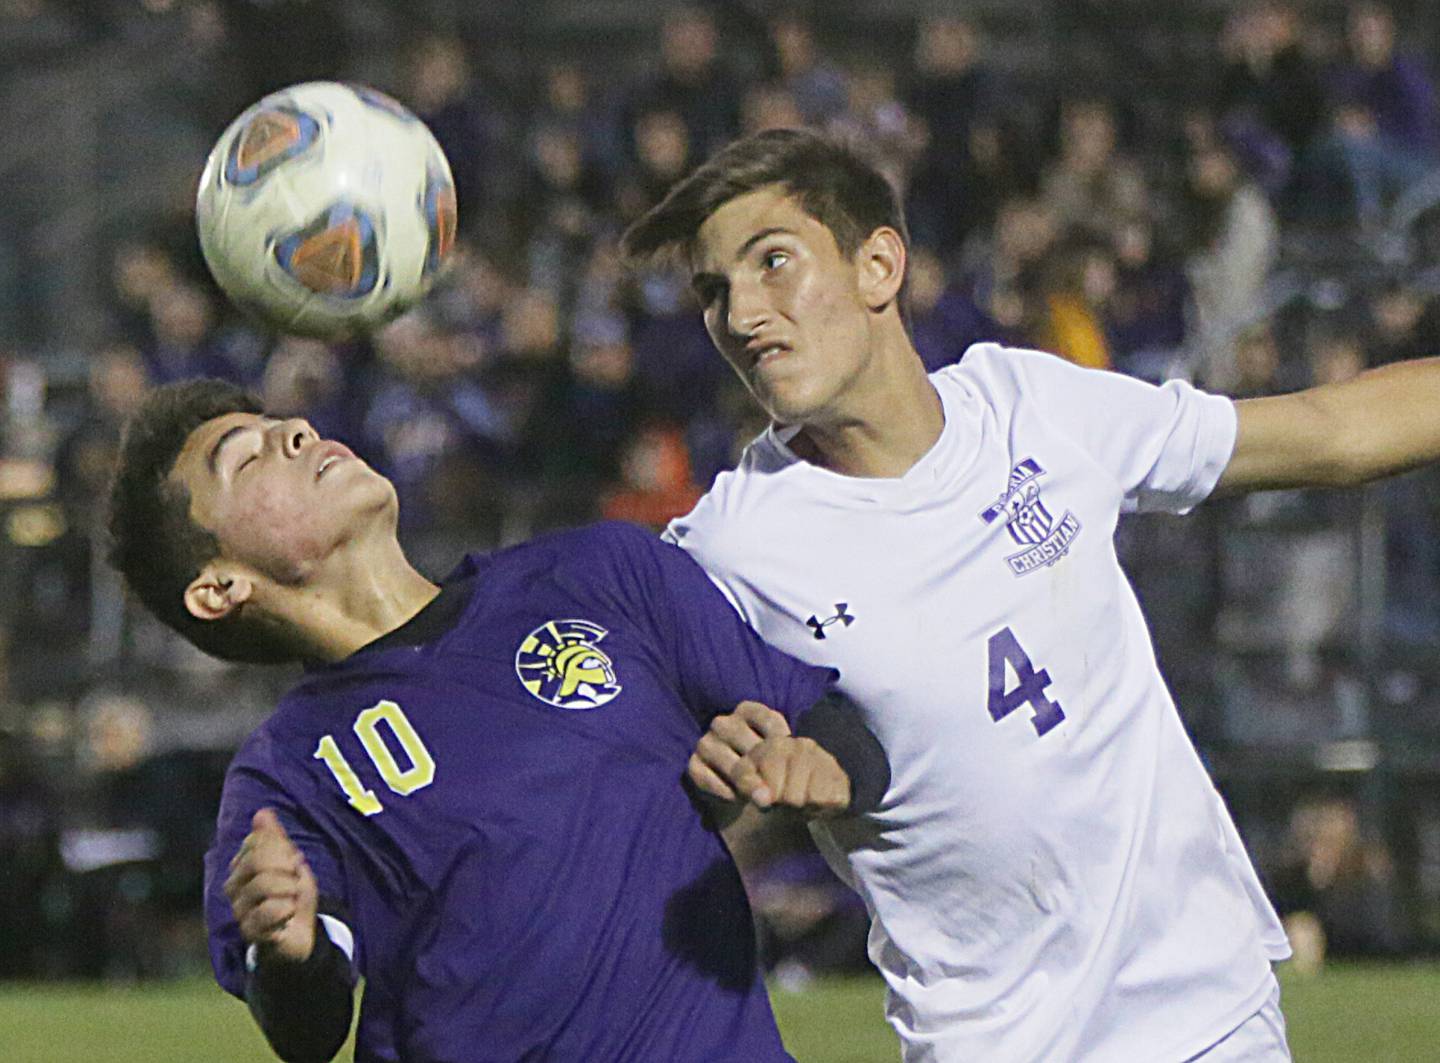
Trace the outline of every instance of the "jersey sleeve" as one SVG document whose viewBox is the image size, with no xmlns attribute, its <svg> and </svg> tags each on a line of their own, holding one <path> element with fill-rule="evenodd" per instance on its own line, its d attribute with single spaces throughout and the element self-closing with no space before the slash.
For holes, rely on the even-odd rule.
<svg viewBox="0 0 1440 1063">
<path fill-rule="evenodd" d="M 223 889 L 230 863 L 250 830 L 252 818 L 260 808 L 273 808 L 291 841 L 300 849 L 317 881 L 320 898 L 321 923 L 331 939 L 355 962 L 358 943 L 350 926 L 342 866 L 333 849 L 303 810 L 303 801 L 282 784 L 275 771 L 269 769 L 255 749 L 266 744 L 253 736 L 228 769 L 223 789 L 215 839 L 205 858 L 205 913 L 212 966 L 218 983 L 229 993 L 244 1000 L 247 949 Z"/>
<path fill-rule="evenodd" d="M 733 711 L 739 701 L 756 700 L 782 713 L 794 728 L 800 716 L 827 692 L 838 674 L 833 669 L 812 667 L 766 644 L 743 620 L 733 605 L 694 559 L 681 549 L 637 528 L 626 530 L 628 562 L 635 577 L 632 593 L 638 596 L 682 698 L 702 728 L 716 715 Z"/>
<path fill-rule="evenodd" d="M 1040 417 L 1066 435 L 1119 484 L 1124 496 L 1124 510 L 1186 512 L 1212 492 L 1230 459 L 1235 443 L 1238 419 L 1231 399 L 1203 392 L 1178 379 L 1157 386 L 1113 372 L 1082 368 L 1052 354 L 983 344 L 969 350 L 960 366 L 993 389 L 999 402 L 1030 405 Z"/>
</svg>

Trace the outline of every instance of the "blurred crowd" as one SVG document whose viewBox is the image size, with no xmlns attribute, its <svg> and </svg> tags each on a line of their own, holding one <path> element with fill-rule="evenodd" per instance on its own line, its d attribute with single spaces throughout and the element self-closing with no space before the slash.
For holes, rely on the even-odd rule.
<svg viewBox="0 0 1440 1063">
<path fill-rule="evenodd" d="M 1258 396 L 1350 377 L 1368 367 L 1428 354 L 1440 315 L 1440 25 L 1403 5 L 1246 0 L 1199 5 L 1182 35 L 1130 0 L 1029 1 L 1011 22 L 955 2 L 901 18 L 886 4 L 844 3 L 840 34 L 823 6 L 744 2 L 637 5 L 648 17 L 619 45 L 545 34 L 544 13 L 482 25 L 461 4 L 259 0 L 0 0 L 0 49 L 35 64 L 103 42 L 168 40 L 183 60 L 160 76 L 184 113 L 166 117 L 204 144 L 263 92 L 316 77 L 367 80 L 422 115 L 447 151 L 457 180 L 462 237 L 452 270 L 426 304 L 369 339 L 332 345 L 264 332 L 225 304 L 200 263 L 189 208 L 200 157 L 156 209 L 103 226 L 105 334 L 78 353 L 24 328 L 0 342 L 0 973 L 163 974 L 197 952 L 158 947 L 167 933 L 189 942 L 198 869 L 227 751 L 263 713 L 287 676 L 242 674 L 204 661 L 135 611 L 103 564 L 105 481 L 123 420 L 152 385 L 200 373 L 254 387 L 274 414 L 305 416 L 394 480 L 401 497 L 404 542 L 426 571 L 441 575 L 461 554 L 604 516 L 659 527 L 688 508 L 764 422 L 711 347 L 682 272 L 666 262 L 632 270 L 618 258 L 617 236 L 676 180 L 734 135 L 780 126 L 821 127 L 871 149 L 904 195 L 912 236 L 908 299 L 915 343 L 931 369 L 956 362 L 970 343 L 992 339 L 1154 381 L 1182 378 L 1233 396 Z M 1385 770 L 1398 782 L 1440 773 L 1440 490 L 1422 473 L 1367 492 L 1325 497 L 1289 493 L 1215 504 L 1185 521 L 1144 517 L 1121 526 L 1120 547 L 1152 622 L 1164 672 L 1222 784 L 1255 784 L 1245 749 L 1291 765 L 1294 817 L 1264 798 L 1236 809 L 1286 906 L 1341 951 L 1391 952 L 1435 940 L 1440 910 L 1440 802 L 1409 801 L 1406 816 L 1386 818 Z M 787 979 L 863 962 L 864 912 L 780 823 L 742 848 L 770 959 Z M 0 246 L 0 271 L 25 250 Z"/>
</svg>

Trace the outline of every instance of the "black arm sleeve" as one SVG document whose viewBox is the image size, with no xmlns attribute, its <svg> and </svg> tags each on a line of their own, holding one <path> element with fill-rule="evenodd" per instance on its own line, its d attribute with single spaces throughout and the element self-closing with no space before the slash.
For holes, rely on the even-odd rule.
<svg viewBox="0 0 1440 1063">
<path fill-rule="evenodd" d="M 246 976 L 245 995 L 250 1011 L 276 1054 L 286 1063 L 328 1063 L 338 1052 L 349 1033 L 356 979 L 348 956 L 330 938 L 317 917 L 315 931 L 315 946 L 309 958 L 301 964 L 262 960 Z"/>
<path fill-rule="evenodd" d="M 796 732 L 798 736 L 811 738 L 834 757 L 850 778 L 852 795 L 849 811 L 855 814 L 870 812 L 877 808 L 890 784 L 891 769 L 883 747 L 864 722 L 858 706 L 844 694 L 832 690 L 799 716 Z"/>
</svg>

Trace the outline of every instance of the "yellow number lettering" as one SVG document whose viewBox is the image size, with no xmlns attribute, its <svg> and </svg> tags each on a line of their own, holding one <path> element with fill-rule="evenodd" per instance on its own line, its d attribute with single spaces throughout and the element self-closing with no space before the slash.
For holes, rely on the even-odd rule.
<svg viewBox="0 0 1440 1063">
<path fill-rule="evenodd" d="M 424 743 L 398 704 L 385 700 L 360 713 L 354 725 L 354 730 L 387 787 L 396 794 L 406 796 L 431 784 L 435 776 L 435 763 Z M 341 751 L 333 736 L 328 734 L 322 737 L 313 756 L 325 763 L 348 799 L 350 805 L 367 817 L 382 812 L 383 806 L 372 790 L 365 788 Z M 410 766 L 403 770 L 380 731 L 383 722 L 407 757 Z"/>
<path fill-rule="evenodd" d="M 360 713 L 353 728 L 366 749 L 386 785 L 397 794 L 405 796 L 433 783 L 435 775 L 435 762 L 398 703 L 386 700 Z M 410 768 L 402 770 L 379 730 L 381 723 L 385 723 L 410 762 Z"/>
<path fill-rule="evenodd" d="M 380 812 L 383 807 L 374 792 L 363 786 L 331 735 L 325 735 L 321 739 L 313 756 L 325 763 L 347 797 L 350 805 L 368 817 Z"/>
</svg>

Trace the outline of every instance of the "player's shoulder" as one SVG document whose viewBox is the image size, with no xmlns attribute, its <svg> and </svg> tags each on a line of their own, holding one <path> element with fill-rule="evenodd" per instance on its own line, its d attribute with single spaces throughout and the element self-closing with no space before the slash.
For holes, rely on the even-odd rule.
<svg viewBox="0 0 1440 1063">
<path fill-rule="evenodd" d="M 523 542 L 490 552 L 469 555 L 456 570 L 457 577 L 480 576 L 487 582 L 497 584 L 526 584 L 542 576 L 572 571 L 598 571 L 611 561 L 647 551 L 660 542 L 657 534 L 640 526 L 621 521 L 606 521 L 579 527 L 546 531 Z"/>
<path fill-rule="evenodd" d="M 1011 347 L 993 342 L 975 343 L 967 349 L 959 362 L 932 373 L 932 380 L 952 386 L 973 388 L 988 396 L 1018 396 L 1036 379 L 1064 373 L 1075 368 L 1064 360 L 1052 354 L 1023 348 Z"/>
<path fill-rule="evenodd" d="M 298 745 L 311 737 L 308 733 L 302 736 L 298 732 L 311 730 L 306 726 L 315 709 L 315 695 L 304 690 L 303 682 L 282 697 L 273 712 L 240 743 L 227 768 L 225 786 L 227 793 L 262 791 L 277 795 L 288 794 L 296 789 L 297 780 L 306 775 L 303 759 L 297 757 L 296 749 L 311 749 L 314 745 Z"/>
<path fill-rule="evenodd" d="M 520 547 L 514 560 L 551 581 L 558 580 L 570 586 L 583 585 L 598 589 L 621 580 L 626 586 L 636 577 L 647 578 L 667 562 L 666 553 L 676 550 L 674 546 L 664 541 L 659 533 L 646 527 L 624 521 L 608 520 L 578 528 L 547 533 Z"/>
<path fill-rule="evenodd" d="M 618 520 L 606 520 L 582 527 L 547 533 L 526 544 L 529 553 L 543 557 L 548 563 L 587 566 L 599 561 L 621 559 L 652 553 L 663 545 L 658 534 L 640 525 Z"/>
<path fill-rule="evenodd" d="M 783 524 L 808 494 L 791 481 L 805 479 L 806 467 L 779 446 L 773 429 L 760 434 L 746 446 L 734 468 L 721 472 L 690 513 L 673 520 L 665 530 L 664 538 L 693 553 L 722 553 L 726 547 L 757 542 L 775 523 Z"/>
<path fill-rule="evenodd" d="M 1100 385 L 1124 387 L 1118 374 L 1078 366 L 1053 353 L 986 342 L 972 345 L 957 363 L 931 374 L 931 379 L 942 393 L 949 391 L 988 411 L 1001 423 L 1008 422 L 1028 409 L 1047 420 L 1073 404 L 1079 392 L 1091 393 Z"/>
</svg>

